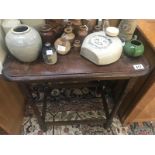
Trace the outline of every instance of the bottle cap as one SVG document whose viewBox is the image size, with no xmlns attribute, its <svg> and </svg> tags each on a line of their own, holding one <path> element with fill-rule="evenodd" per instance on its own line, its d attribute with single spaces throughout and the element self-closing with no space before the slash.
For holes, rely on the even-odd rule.
<svg viewBox="0 0 155 155">
<path fill-rule="evenodd" d="M 118 35 L 119 33 L 119 29 L 115 27 L 107 27 L 106 30 L 106 34 L 109 36 L 114 37 Z"/>
<path fill-rule="evenodd" d="M 46 42 L 45 45 L 46 47 L 50 47 L 51 45 L 51 43 L 50 42 Z"/>
</svg>

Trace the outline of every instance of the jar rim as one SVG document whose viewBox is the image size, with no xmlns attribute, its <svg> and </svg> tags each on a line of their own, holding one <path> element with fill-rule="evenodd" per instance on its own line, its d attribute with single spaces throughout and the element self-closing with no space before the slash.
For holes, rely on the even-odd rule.
<svg viewBox="0 0 155 155">
<path fill-rule="evenodd" d="M 21 34 L 29 32 L 31 28 L 27 25 L 22 24 L 17 26 L 16 26 L 11 29 L 11 31 L 15 34 Z"/>
</svg>

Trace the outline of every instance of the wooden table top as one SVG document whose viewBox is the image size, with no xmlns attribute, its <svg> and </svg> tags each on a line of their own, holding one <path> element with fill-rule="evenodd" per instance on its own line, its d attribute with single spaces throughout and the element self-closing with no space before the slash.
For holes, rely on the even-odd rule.
<svg viewBox="0 0 155 155">
<path fill-rule="evenodd" d="M 145 39 L 146 37 L 146 39 L 150 44 L 155 51 L 155 20 L 138 20 L 138 28 L 141 33 L 144 37 Z"/>
<path fill-rule="evenodd" d="M 42 59 L 38 59 L 38 60 L 32 63 L 22 63 L 20 62 L 10 55 L 6 58 L 3 69 L 2 73 L 8 80 L 15 81 L 30 81 L 37 80 L 35 81 L 46 80 L 53 80 L 57 81 L 64 80 L 75 80 L 79 79 L 81 80 L 88 79 L 95 80 L 114 79 L 112 78 L 119 79 L 127 78 L 133 77 L 142 76 L 148 73 L 149 71 L 149 65 L 147 61 L 143 56 L 138 58 L 129 58 L 122 54 L 121 58 L 116 62 L 112 64 L 103 66 L 98 66 L 87 60 L 81 56 L 79 52 L 71 50 L 69 54 L 62 56 L 58 55 L 58 62 L 54 65 L 48 65 L 44 63 Z M 135 64 L 141 64 L 144 66 L 144 70 L 135 70 L 133 66 L 133 65 L 137 65 Z"/>
</svg>

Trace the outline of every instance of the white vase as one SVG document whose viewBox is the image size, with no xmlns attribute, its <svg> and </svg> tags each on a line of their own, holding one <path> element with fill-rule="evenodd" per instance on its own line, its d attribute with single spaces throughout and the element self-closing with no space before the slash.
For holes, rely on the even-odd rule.
<svg viewBox="0 0 155 155">
<path fill-rule="evenodd" d="M 45 20 L 43 19 L 21 19 L 21 21 L 22 23 L 30 26 L 36 28 L 34 29 L 39 30 L 40 27 L 44 25 L 45 25 Z"/>
<path fill-rule="evenodd" d="M 5 35 L 3 31 L 1 26 L 2 22 L 2 20 L 0 20 L 0 64 L 3 64 L 4 61 L 7 53 L 7 50 L 5 45 L 5 41 L 4 37 Z M 0 72 L 1 74 L 1 69 Z"/>
<path fill-rule="evenodd" d="M 2 27 L 5 33 L 6 35 L 8 31 L 12 28 L 21 24 L 20 20 L 14 19 L 4 19 L 2 23 Z"/>
<path fill-rule="evenodd" d="M 6 44 L 11 54 L 17 58 L 19 60 L 23 62 L 31 62 L 37 59 L 41 49 L 42 45 L 42 43 L 41 38 L 39 34 L 34 28 L 30 27 L 27 25 L 19 25 L 21 26 L 16 26 L 16 27 L 11 29 L 7 34 L 5 38 Z"/>
</svg>

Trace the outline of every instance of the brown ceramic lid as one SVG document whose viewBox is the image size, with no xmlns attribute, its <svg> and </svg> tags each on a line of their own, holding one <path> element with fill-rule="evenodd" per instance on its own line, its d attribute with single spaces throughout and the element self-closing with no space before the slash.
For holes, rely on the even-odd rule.
<svg viewBox="0 0 155 155">
<path fill-rule="evenodd" d="M 43 25 L 40 29 L 41 32 L 47 32 L 52 30 L 52 28 L 50 24 L 47 24 Z"/>
</svg>

